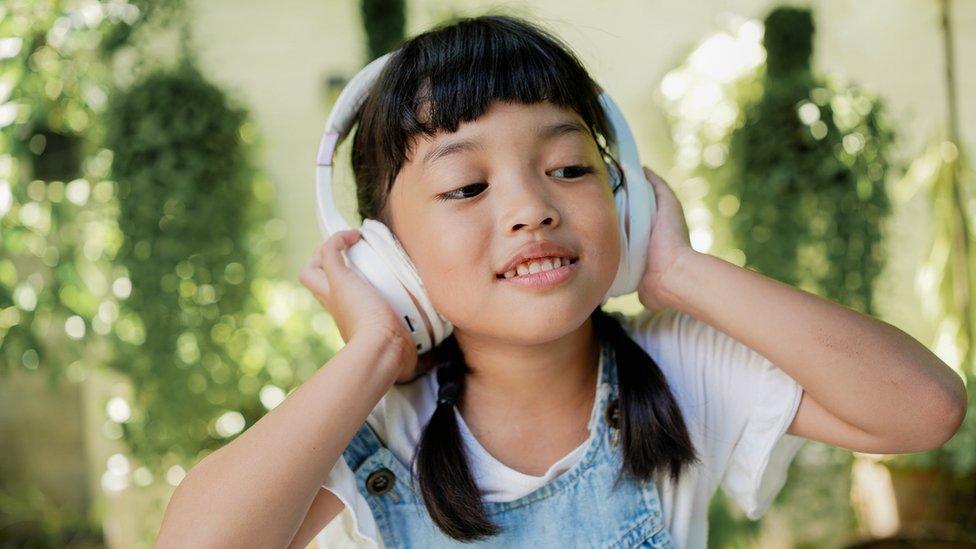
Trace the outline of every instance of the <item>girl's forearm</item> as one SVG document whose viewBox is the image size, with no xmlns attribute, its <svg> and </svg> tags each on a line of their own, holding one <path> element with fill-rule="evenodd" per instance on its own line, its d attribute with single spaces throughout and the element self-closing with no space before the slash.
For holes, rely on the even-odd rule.
<svg viewBox="0 0 976 549">
<path fill-rule="evenodd" d="M 403 355 L 383 336 L 354 338 L 308 380 L 235 440 L 200 461 L 187 475 L 174 493 L 166 510 L 157 544 L 161 547 L 285 547 L 299 528 L 315 495 L 357 430 L 375 405 L 393 384 L 401 367 L 397 362 Z"/>
<path fill-rule="evenodd" d="M 954 432 L 964 413 L 966 399 L 965 388 L 959 376 L 921 343 L 892 325 L 815 295 L 704 253 L 689 251 L 676 261 L 664 284 L 669 304 L 715 327 L 760 353 L 797 381 L 816 402 L 838 418 L 880 440 L 897 442 L 944 440 Z"/>
</svg>

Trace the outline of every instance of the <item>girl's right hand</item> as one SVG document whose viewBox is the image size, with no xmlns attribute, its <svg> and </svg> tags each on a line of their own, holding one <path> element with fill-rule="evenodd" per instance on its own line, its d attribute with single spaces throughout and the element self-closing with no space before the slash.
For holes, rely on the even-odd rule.
<svg viewBox="0 0 976 549">
<path fill-rule="evenodd" d="M 325 240 L 306 263 L 299 274 L 299 281 L 311 291 L 315 298 L 332 316 L 344 341 L 348 342 L 354 337 L 372 336 L 377 341 L 387 341 L 401 349 L 401 370 L 395 382 L 404 383 L 417 377 L 418 355 L 412 337 L 384 296 L 370 283 L 352 270 L 341 252 L 355 243 L 362 237 L 358 230 L 343 230 L 335 233 Z"/>
</svg>

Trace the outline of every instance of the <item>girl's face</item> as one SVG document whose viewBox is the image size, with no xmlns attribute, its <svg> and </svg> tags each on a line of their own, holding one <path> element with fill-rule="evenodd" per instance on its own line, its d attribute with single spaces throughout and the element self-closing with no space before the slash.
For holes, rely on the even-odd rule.
<svg viewBox="0 0 976 549">
<path fill-rule="evenodd" d="M 415 265 L 435 309 L 454 324 L 455 330 L 468 338 L 493 339 L 529 345 L 552 341 L 579 328 L 600 302 L 615 277 L 620 257 L 615 205 L 607 171 L 596 144 L 578 113 L 547 102 L 527 105 L 495 101 L 480 119 L 462 124 L 454 134 L 440 132 L 430 139 L 422 133 L 394 182 L 386 211 L 392 229 Z M 544 289 L 523 287 L 498 276 L 524 244 L 548 240 L 569 249 L 578 260 L 566 281 Z"/>
</svg>

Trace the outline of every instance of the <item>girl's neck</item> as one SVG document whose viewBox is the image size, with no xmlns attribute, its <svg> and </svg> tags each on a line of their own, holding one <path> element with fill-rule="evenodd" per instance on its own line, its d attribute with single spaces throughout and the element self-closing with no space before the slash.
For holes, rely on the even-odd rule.
<svg viewBox="0 0 976 549">
<path fill-rule="evenodd" d="M 600 351 L 592 321 L 589 317 L 579 328 L 556 340 L 534 346 L 499 345 L 497 341 L 488 343 L 459 334 L 458 341 L 464 352 L 465 360 L 471 371 L 465 377 L 463 394 L 458 403 L 458 409 L 468 426 L 505 426 L 512 429 L 539 427 L 549 428 L 565 424 L 567 418 L 576 418 L 589 413 L 593 406 Z M 568 425 L 568 429 L 580 429 L 579 425 Z M 586 430 L 586 419 L 581 429 Z"/>
</svg>

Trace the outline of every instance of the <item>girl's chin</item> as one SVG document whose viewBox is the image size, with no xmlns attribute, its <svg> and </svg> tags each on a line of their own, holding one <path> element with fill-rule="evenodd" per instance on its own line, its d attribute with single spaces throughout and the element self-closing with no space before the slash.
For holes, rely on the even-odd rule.
<svg viewBox="0 0 976 549">
<path fill-rule="evenodd" d="M 568 336 L 578 330 L 583 323 L 569 323 L 566 318 L 560 318 L 558 323 L 551 318 L 530 319 L 524 318 L 517 322 L 507 323 L 503 326 L 484 326 L 475 332 L 481 336 L 473 336 L 478 339 L 483 338 L 485 342 L 502 343 L 506 346 L 530 346 L 543 345 L 557 341 Z"/>
</svg>

